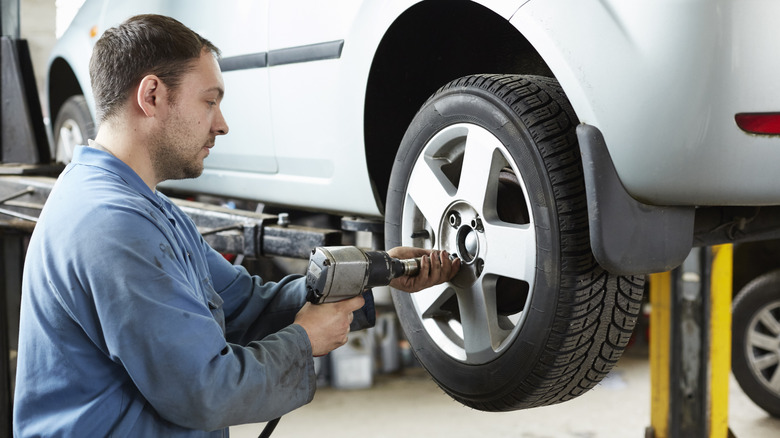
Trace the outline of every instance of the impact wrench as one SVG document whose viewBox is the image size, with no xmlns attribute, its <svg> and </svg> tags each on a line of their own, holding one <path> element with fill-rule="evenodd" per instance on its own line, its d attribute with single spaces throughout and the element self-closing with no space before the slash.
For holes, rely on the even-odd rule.
<svg viewBox="0 0 780 438">
<path fill-rule="evenodd" d="M 360 295 L 363 291 L 373 287 L 389 285 L 393 279 L 403 276 L 415 276 L 420 272 L 421 258 L 403 259 L 392 258 L 386 251 L 366 251 L 354 246 L 332 246 L 330 247 L 318 247 L 312 250 L 306 276 L 307 300 L 315 304 L 341 301 Z"/>
<path fill-rule="evenodd" d="M 311 254 L 306 275 L 307 300 L 314 304 L 336 302 L 355 297 L 373 287 L 389 285 L 392 280 L 405 275 L 414 276 L 420 272 L 421 258 L 405 259 L 392 258 L 386 251 L 366 251 L 354 246 L 331 246 L 329 247 L 316 247 Z M 258 438 L 266 438 L 270 436 L 281 417 L 271 420 L 266 426 Z M 369 326 L 374 325 L 370 323 L 364 325 Z M 365 328 L 358 324 L 358 328 Z"/>
</svg>

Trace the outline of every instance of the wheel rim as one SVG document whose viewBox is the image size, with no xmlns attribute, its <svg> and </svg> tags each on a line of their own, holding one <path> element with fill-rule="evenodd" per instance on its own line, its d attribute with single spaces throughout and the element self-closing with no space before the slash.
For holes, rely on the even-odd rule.
<svg viewBox="0 0 780 438">
<path fill-rule="evenodd" d="M 750 368 L 762 384 L 775 394 L 780 395 L 780 301 L 774 301 L 766 305 L 758 312 L 754 316 L 748 326 L 746 348 Z"/>
<path fill-rule="evenodd" d="M 409 177 L 402 215 L 402 244 L 444 250 L 461 258 L 461 270 L 453 280 L 409 296 L 422 325 L 437 346 L 454 359 L 472 365 L 484 364 L 499 357 L 517 336 L 525 319 L 534 289 L 536 262 L 536 235 L 526 188 L 516 165 L 502 142 L 484 128 L 470 124 L 451 125 L 437 133 L 424 147 Z"/>
<path fill-rule="evenodd" d="M 85 144 L 81 129 L 76 121 L 72 119 L 68 119 L 63 122 L 58 131 L 58 139 L 56 145 L 56 158 L 58 162 L 68 163 L 72 160 L 73 154 L 76 146 Z"/>
</svg>

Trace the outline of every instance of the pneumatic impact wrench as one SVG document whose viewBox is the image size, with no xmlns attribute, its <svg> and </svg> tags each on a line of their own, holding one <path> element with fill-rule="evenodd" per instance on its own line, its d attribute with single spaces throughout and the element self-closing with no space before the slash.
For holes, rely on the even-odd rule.
<svg viewBox="0 0 780 438">
<path fill-rule="evenodd" d="M 316 247 L 311 253 L 306 275 L 307 300 L 315 304 L 335 302 L 351 298 L 362 294 L 365 300 L 365 306 L 354 312 L 350 332 L 373 327 L 376 321 L 376 315 L 371 287 L 388 286 L 392 279 L 406 275 L 413 276 L 419 274 L 421 258 L 403 260 L 391 257 L 386 251 L 366 251 L 354 246 L 330 246 L 328 247 Z"/>
<path fill-rule="evenodd" d="M 339 301 L 357 296 L 367 289 L 374 287 L 388 285 L 393 279 L 406 275 L 413 276 L 419 274 L 421 258 L 403 259 L 392 258 L 386 251 L 366 251 L 354 246 L 332 246 L 330 247 L 318 247 L 313 250 L 310 258 L 306 276 L 307 300 L 315 304 Z"/>
</svg>

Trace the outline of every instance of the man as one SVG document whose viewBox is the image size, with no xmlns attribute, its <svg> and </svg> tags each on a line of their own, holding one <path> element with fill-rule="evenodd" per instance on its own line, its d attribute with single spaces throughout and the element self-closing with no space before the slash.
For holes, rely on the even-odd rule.
<svg viewBox="0 0 780 438">
<path fill-rule="evenodd" d="M 153 15 L 136 16 L 105 32 L 94 48 L 89 69 L 101 127 L 90 147 L 79 148 L 53 190 L 29 244 L 24 275 L 14 421 L 16 436 L 133 436 L 146 437 L 207 436 L 223 436 L 229 425 L 270 420 L 311 401 L 316 386 L 312 356 L 323 355 L 345 343 L 353 312 L 363 306 L 363 297 L 317 307 L 305 302 L 304 278 L 292 275 L 276 283 L 266 283 L 227 262 L 203 241 L 190 219 L 155 188 L 163 180 L 198 176 L 217 136 L 227 134 L 229 128 L 219 108 L 225 89 L 217 61 L 218 49 L 174 19 Z M 397 279 L 393 286 L 412 292 L 450 279 L 460 267 L 443 253 L 396 247 L 390 253 L 398 257 L 424 256 L 420 276 Z"/>
</svg>

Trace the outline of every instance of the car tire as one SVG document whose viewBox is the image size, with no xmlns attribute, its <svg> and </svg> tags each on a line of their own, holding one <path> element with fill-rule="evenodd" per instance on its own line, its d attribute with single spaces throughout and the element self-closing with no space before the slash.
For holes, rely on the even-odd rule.
<svg viewBox="0 0 780 438">
<path fill-rule="evenodd" d="M 88 139 L 94 139 L 96 134 L 96 127 L 86 101 L 83 95 L 75 95 L 67 99 L 62 106 L 56 117 L 53 130 L 53 136 L 55 148 L 55 161 L 62 163 L 69 163 L 72 159 L 74 150 L 76 146 L 87 144 Z"/>
<path fill-rule="evenodd" d="M 743 287 L 734 299 L 732 317 L 732 371 L 741 388 L 752 401 L 772 416 L 780 418 L 780 270 L 775 270 L 756 278 Z"/>
<path fill-rule="evenodd" d="M 557 81 L 547 77 L 508 75 L 473 75 L 456 80 L 439 89 L 419 110 L 406 132 L 394 162 L 387 200 L 385 232 L 387 248 L 402 245 L 445 250 L 461 258 L 462 268 L 452 281 L 414 294 L 393 291 L 394 304 L 406 336 L 418 360 L 445 392 L 469 407 L 485 411 L 506 411 L 560 403 L 581 395 L 604 378 L 618 360 L 630 339 L 640 309 L 645 277 L 612 275 L 597 264 L 590 249 L 587 206 L 580 154 L 576 136 L 577 117 Z"/>
</svg>

